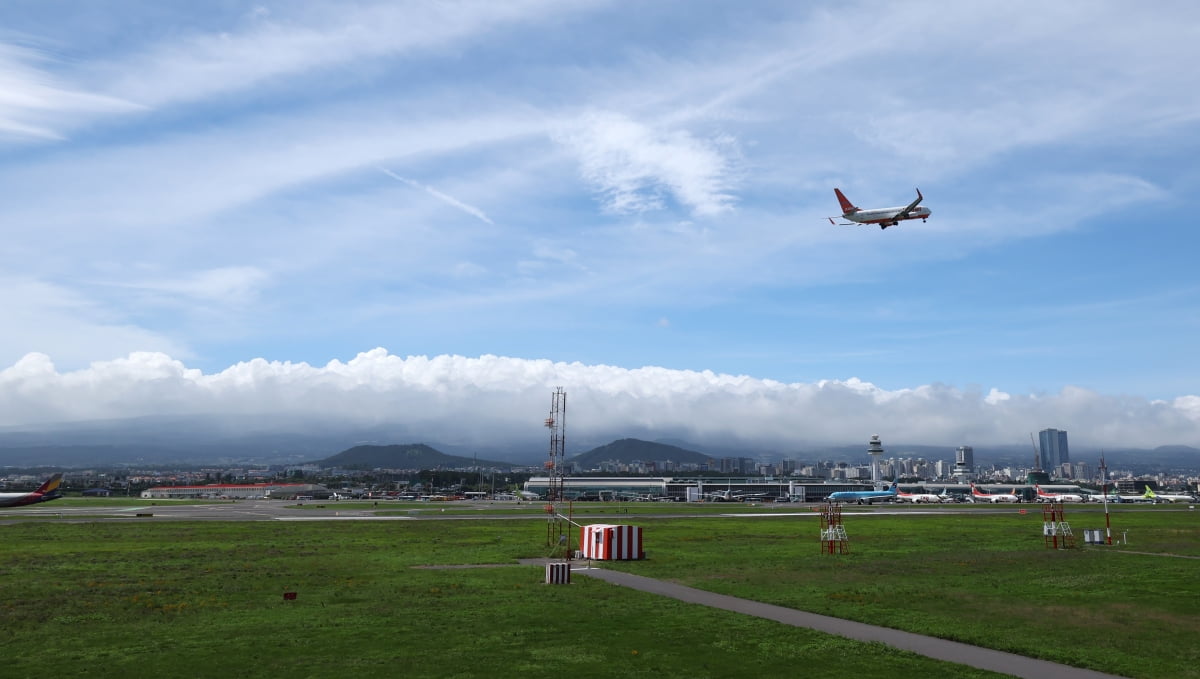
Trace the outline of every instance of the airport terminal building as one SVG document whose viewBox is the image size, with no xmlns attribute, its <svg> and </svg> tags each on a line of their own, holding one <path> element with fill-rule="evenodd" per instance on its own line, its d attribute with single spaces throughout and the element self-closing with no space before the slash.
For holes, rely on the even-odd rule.
<svg viewBox="0 0 1200 679">
<path fill-rule="evenodd" d="M 568 477 L 563 479 L 564 494 L 568 499 L 584 501 L 634 500 L 699 501 L 732 496 L 751 496 L 764 500 L 817 501 L 823 499 L 833 492 L 844 490 L 871 490 L 871 485 L 858 482 L 828 482 L 818 479 L 773 479 L 758 477 Z M 533 477 L 523 485 L 525 492 L 545 496 L 549 488 L 549 477 Z"/>
<path fill-rule="evenodd" d="M 822 502 L 833 492 L 873 490 L 870 483 L 829 481 L 809 478 L 781 479 L 758 477 L 597 477 L 581 476 L 563 478 L 563 491 L 566 499 L 580 501 L 706 501 L 739 498 L 749 498 L 762 501 Z M 950 495 L 969 497 L 972 491 L 969 483 L 943 482 L 900 484 L 900 491 L 938 493 L 944 490 Z M 1023 484 L 981 485 L 986 492 L 1011 490 L 1026 502 L 1037 501 L 1034 486 Z M 543 498 L 549 491 L 549 477 L 533 477 L 524 484 L 524 491 Z M 1043 485 L 1042 490 L 1088 494 L 1074 485 Z"/>
<path fill-rule="evenodd" d="M 162 486 L 149 488 L 141 492 L 142 499 L 294 499 L 307 497 L 313 499 L 328 499 L 332 493 L 324 486 L 313 484 L 258 483 L 254 484 L 216 484 L 185 486 Z"/>
</svg>

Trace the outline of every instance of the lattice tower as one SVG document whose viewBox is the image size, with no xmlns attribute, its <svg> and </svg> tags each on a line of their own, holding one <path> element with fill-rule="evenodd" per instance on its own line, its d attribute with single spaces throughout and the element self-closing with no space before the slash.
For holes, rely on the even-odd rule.
<svg viewBox="0 0 1200 679">
<path fill-rule="evenodd" d="M 550 443 L 548 457 L 545 466 L 548 479 L 548 487 L 546 511 L 548 516 L 547 531 L 547 546 L 551 548 L 552 555 L 568 558 L 571 554 L 570 522 L 562 513 L 559 505 L 565 501 L 564 484 L 565 429 L 566 421 L 566 394 L 562 387 L 558 387 L 552 394 L 550 414 L 544 424 L 550 431 Z"/>
</svg>

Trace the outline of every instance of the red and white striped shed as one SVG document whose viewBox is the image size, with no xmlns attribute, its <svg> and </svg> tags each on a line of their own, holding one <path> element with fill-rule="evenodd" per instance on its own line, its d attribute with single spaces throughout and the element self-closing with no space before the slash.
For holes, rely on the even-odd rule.
<svg viewBox="0 0 1200 679">
<path fill-rule="evenodd" d="M 642 532 L 640 527 L 629 525 L 594 524 L 581 527 L 581 536 L 580 543 L 583 558 L 602 560 L 638 560 L 644 558 L 642 546 Z"/>
</svg>

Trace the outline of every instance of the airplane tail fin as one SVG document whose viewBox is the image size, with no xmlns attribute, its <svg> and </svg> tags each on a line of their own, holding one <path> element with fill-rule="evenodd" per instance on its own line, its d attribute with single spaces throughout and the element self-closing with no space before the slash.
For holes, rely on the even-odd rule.
<svg viewBox="0 0 1200 679">
<path fill-rule="evenodd" d="M 62 473 L 56 473 L 38 488 L 35 492 L 43 494 L 48 494 L 58 491 L 62 481 Z"/>
<path fill-rule="evenodd" d="M 861 208 L 854 206 L 838 188 L 835 188 L 835 194 L 838 199 L 843 212 L 843 214 L 858 212 Z"/>
</svg>

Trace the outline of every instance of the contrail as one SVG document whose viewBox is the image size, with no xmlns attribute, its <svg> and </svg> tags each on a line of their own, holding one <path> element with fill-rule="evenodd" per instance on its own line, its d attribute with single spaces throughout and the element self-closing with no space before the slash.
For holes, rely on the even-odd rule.
<svg viewBox="0 0 1200 679">
<path fill-rule="evenodd" d="M 481 210 L 433 188 L 396 174 L 382 167 L 377 167 L 381 172 L 401 182 L 424 191 L 435 198 L 452 206 L 490 225 L 494 225 L 493 221 Z"/>
</svg>

